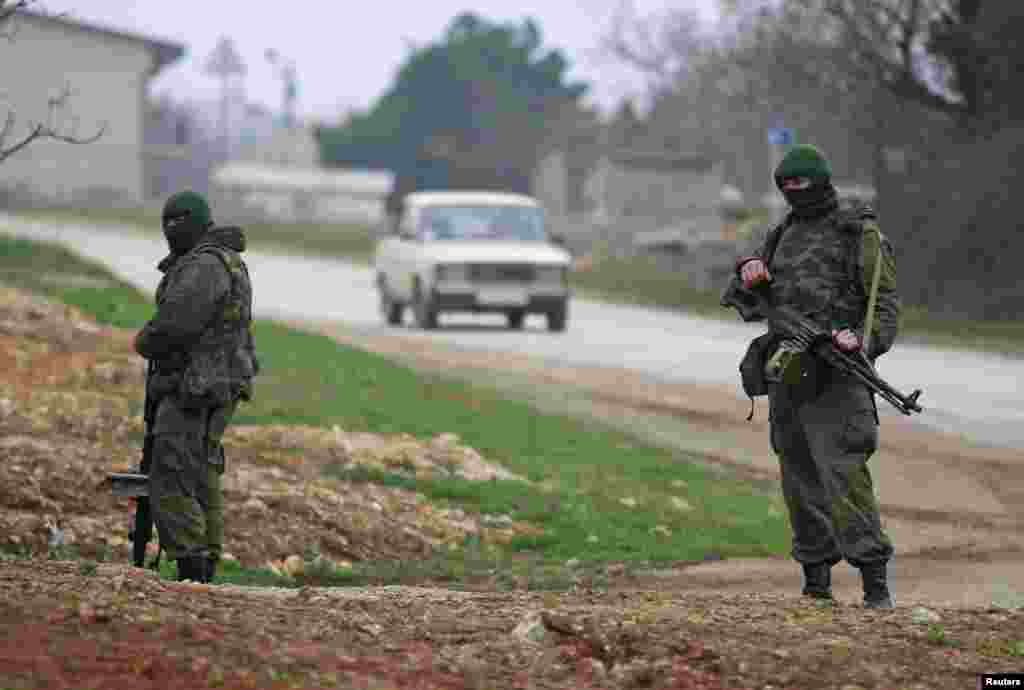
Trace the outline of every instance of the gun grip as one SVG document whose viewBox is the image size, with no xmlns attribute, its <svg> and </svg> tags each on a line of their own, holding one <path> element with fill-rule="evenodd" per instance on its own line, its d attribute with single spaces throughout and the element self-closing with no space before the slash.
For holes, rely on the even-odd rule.
<svg viewBox="0 0 1024 690">
<path fill-rule="evenodd" d="M 922 409 L 917 402 L 918 399 L 922 393 L 922 389 L 915 389 L 908 397 L 908 402 L 911 408 L 915 410 L 920 412 Z"/>
</svg>

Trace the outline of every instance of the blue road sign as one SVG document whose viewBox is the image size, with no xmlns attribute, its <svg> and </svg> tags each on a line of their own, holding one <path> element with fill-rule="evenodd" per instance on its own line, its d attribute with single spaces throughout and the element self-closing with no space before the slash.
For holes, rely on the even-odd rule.
<svg viewBox="0 0 1024 690">
<path fill-rule="evenodd" d="M 789 145 L 793 143 L 793 132 L 790 128 L 774 127 L 768 129 L 768 139 L 769 143 L 779 145 Z"/>
</svg>

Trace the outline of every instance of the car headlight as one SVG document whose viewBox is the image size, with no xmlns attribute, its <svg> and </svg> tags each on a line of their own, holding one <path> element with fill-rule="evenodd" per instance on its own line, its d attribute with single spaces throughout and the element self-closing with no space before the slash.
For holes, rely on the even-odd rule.
<svg viewBox="0 0 1024 690">
<path fill-rule="evenodd" d="M 536 280 L 538 283 L 564 285 L 567 278 L 567 271 L 566 267 L 560 266 L 541 266 L 536 269 Z"/>
<path fill-rule="evenodd" d="M 466 265 L 458 264 L 448 264 L 444 265 L 438 265 L 436 269 L 436 277 L 439 282 L 464 282 L 468 281 L 468 271 Z"/>
</svg>

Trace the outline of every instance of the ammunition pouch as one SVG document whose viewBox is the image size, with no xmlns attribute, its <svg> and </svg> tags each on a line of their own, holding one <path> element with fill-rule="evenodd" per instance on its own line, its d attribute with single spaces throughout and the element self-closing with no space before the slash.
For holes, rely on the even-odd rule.
<svg viewBox="0 0 1024 690">
<path fill-rule="evenodd" d="M 230 386 L 219 382 L 212 385 L 208 379 L 198 375 L 193 369 L 189 368 L 183 371 L 164 371 L 154 374 L 149 381 L 147 393 L 154 402 L 166 397 L 174 398 L 184 408 L 192 410 L 226 405 L 239 397 L 239 392 L 232 390 Z"/>
<path fill-rule="evenodd" d="M 154 374 L 149 380 L 147 394 L 155 401 L 167 396 L 173 396 L 177 395 L 181 386 L 182 378 L 182 374 L 179 370 L 174 372 L 163 372 Z"/>
<path fill-rule="evenodd" d="M 771 392 L 771 384 L 765 377 L 765 366 L 768 357 L 774 345 L 775 337 L 773 333 L 766 333 L 754 339 L 750 344 L 739 366 L 744 392 L 751 398 L 767 395 Z"/>
</svg>

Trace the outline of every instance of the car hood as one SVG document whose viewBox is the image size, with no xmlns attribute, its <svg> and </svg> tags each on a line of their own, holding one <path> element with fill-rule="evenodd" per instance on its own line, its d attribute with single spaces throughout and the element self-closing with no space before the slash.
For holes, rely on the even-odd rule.
<svg viewBox="0 0 1024 690">
<path fill-rule="evenodd" d="M 568 265 L 572 259 L 568 252 L 556 246 L 538 242 L 488 241 L 435 241 L 422 244 L 421 256 L 435 263 L 527 263 L 557 265 Z"/>
</svg>

